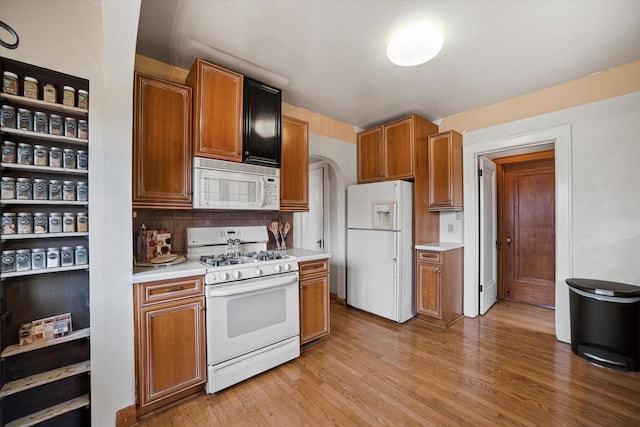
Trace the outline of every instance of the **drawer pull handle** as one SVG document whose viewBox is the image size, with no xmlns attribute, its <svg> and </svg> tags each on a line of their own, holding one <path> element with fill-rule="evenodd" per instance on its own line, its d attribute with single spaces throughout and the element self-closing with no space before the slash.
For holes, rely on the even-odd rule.
<svg viewBox="0 0 640 427">
<path fill-rule="evenodd" d="M 179 286 L 179 287 L 166 288 L 166 292 L 175 292 L 183 290 L 184 288 L 183 286 Z"/>
</svg>

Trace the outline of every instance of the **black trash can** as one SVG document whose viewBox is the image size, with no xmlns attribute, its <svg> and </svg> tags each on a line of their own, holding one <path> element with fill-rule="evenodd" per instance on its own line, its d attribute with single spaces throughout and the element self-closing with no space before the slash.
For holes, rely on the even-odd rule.
<svg viewBox="0 0 640 427">
<path fill-rule="evenodd" d="M 575 278 L 565 280 L 570 288 L 570 306 L 571 346 L 574 353 L 595 364 L 619 370 L 627 370 L 636 371 L 640 370 L 640 287 L 621 283 L 598 280 Z"/>
</svg>

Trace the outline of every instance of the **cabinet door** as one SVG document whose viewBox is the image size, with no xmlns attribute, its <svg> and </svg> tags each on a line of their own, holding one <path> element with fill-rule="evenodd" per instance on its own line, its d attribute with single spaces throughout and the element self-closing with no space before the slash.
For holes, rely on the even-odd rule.
<svg viewBox="0 0 640 427">
<path fill-rule="evenodd" d="M 442 294 L 441 267 L 438 265 L 418 262 L 416 265 L 416 277 L 417 283 L 416 290 L 417 294 L 416 299 L 417 305 L 416 310 L 420 313 L 438 318 L 442 318 Z"/>
<path fill-rule="evenodd" d="M 242 158 L 242 114 L 243 76 L 239 74 L 197 59 L 194 63 L 186 79 L 186 84 L 194 89 L 194 102 L 193 139 L 194 155 L 204 157 L 240 162 Z"/>
<path fill-rule="evenodd" d="M 412 118 L 408 117 L 389 124 L 384 126 L 384 152 L 383 156 L 385 163 L 383 174 L 385 180 L 389 180 L 411 178 L 414 176 L 414 149 L 413 126 Z"/>
<path fill-rule="evenodd" d="M 191 387 L 205 382 L 206 377 L 204 297 L 191 298 L 144 306 L 139 311 L 137 322 L 139 406 L 142 407 Z"/>
<path fill-rule="evenodd" d="M 280 167 L 281 163 L 281 91 L 257 81 L 244 77 L 243 111 L 243 162 L 253 164 L 270 167 Z"/>
<path fill-rule="evenodd" d="M 430 136 L 428 141 L 429 183 L 429 207 L 436 209 L 455 209 L 462 208 L 463 204 L 462 199 L 462 139 L 461 135 L 453 131 L 449 131 L 441 134 Z"/>
<path fill-rule="evenodd" d="M 136 73 L 134 91 L 135 105 L 134 124 L 133 175 L 133 206 L 160 207 L 191 207 L 191 88 Z"/>
<path fill-rule="evenodd" d="M 382 180 L 383 161 L 382 138 L 382 127 L 380 126 L 365 131 L 358 134 L 357 147 L 357 155 L 358 183 L 362 183 L 373 182 Z"/>
<path fill-rule="evenodd" d="M 300 279 L 300 340 L 301 344 L 305 343 L 323 336 L 329 334 L 329 287 L 328 274 L 324 274 L 305 279 Z"/>
<path fill-rule="evenodd" d="M 308 154 L 308 123 L 303 121 L 291 118 L 286 116 L 282 116 L 282 163 L 280 173 L 281 190 L 280 199 L 280 211 L 308 211 L 309 207 L 308 200 L 308 175 L 309 171 Z"/>
</svg>

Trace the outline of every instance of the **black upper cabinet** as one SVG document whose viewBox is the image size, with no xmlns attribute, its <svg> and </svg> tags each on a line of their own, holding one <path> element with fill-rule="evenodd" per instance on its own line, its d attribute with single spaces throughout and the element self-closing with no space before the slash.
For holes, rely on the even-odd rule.
<svg viewBox="0 0 640 427">
<path fill-rule="evenodd" d="M 281 90 L 272 87 L 252 79 L 244 77 L 243 100 L 243 162 L 247 163 L 279 168 L 281 161 Z"/>
</svg>

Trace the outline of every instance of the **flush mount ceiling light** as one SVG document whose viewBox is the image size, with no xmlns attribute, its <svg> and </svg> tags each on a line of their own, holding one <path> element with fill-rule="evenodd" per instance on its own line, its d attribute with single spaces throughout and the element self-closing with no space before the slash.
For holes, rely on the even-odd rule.
<svg viewBox="0 0 640 427">
<path fill-rule="evenodd" d="M 390 61 L 397 65 L 404 66 L 413 66 L 421 64 L 428 61 L 437 55 L 443 47 L 444 37 L 441 31 L 430 24 L 424 23 L 419 23 L 408 26 L 399 30 L 392 38 L 387 47 L 387 55 Z"/>
</svg>

